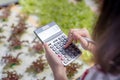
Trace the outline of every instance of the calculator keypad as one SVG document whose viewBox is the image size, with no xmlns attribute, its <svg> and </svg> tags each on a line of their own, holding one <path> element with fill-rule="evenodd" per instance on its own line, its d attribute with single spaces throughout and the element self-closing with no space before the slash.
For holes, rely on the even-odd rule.
<svg viewBox="0 0 120 80">
<path fill-rule="evenodd" d="M 49 46 L 55 53 L 59 55 L 60 54 L 62 54 L 64 59 L 62 59 L 64 64 L 66 64 L 77 56 L 79 56 L 77 55 L 81 53 L 81 51 L 72 43 L 73 44 L 69 44 L 71 45 L 66 48 L 64 48 L 64 44 L 65 45 L 67 41 L 67 37 L 64 35 L 62 35 L 60 36 L 54 40 L 53 39 L 52 43 L 49 44 Z"/>
</svg>

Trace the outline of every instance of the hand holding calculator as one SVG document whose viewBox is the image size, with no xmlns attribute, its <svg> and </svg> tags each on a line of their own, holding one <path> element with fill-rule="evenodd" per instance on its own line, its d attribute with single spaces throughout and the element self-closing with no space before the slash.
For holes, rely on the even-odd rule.
<svg viewBox="0 0 120 80">
<path fill-rule="evenodd" d="M 64 46 L 66 43 L 68 38 L 67 37 L 62 31 L 58 25 L 54 22 L 53 22 L 51 23 L 50 23 L 42 27 L 35 30 L 34 32 L 38 38 L 39 38 L 42 43 L 47 43 L 48 45 L 52 50 L 53 51 L 58 55 L 62 55 L 63 59 L 62 58 L 62 62 L 65 66 L 67 65 L 73 61 L 80 56 L 81 52 L 76 45 L 72 43 L 66 48 L 64 48 Z"/>
</svg>

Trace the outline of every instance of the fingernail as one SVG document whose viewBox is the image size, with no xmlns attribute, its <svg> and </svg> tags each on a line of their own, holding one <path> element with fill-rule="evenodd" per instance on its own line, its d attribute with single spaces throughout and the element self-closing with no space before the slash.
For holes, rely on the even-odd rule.
<svg viewBox="0 0 120 80">
<path fill-rule="evenodd" d="M 62 60 L 64 60 L 64 56 L 60 54 L 58 54 L 58 57 Z"/>
<path fill-rule="evenodd" d="M 61 54 L 58 54 L 58 57 L 61 57 Z"/>
<path fill-rule="evenodd" d="M 64 48 L 67 48 L 67 45 L 64 45 Z"/>
<path fill-rule="evenodd" d="M 64 60 L 64 57 L 61 57 L 61 60 Z"/>
<path fill-rule="evenodd" d="M 66 45 L 64 45 L 64 48 L 66 48 Z"/>
</svg>

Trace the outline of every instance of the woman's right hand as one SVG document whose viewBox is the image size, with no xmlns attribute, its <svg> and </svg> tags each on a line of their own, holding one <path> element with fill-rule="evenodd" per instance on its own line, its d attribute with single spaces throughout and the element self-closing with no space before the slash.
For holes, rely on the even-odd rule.
<svg viewBox="0 0 120 80">
<path fill-rule="evenodd" d="M 79 41 L 81 45 L 84 49 L 92 51 L 91 50 L 91 48 L 90 43 L 84 38 L 91 38 L 89 33 L 87 29 L 71 29 L 68 35 L 68 40 L 65 46 L 63 47 L 67 48 L 74 40 L 74 42 L 78 42 Z"/>
</svg>

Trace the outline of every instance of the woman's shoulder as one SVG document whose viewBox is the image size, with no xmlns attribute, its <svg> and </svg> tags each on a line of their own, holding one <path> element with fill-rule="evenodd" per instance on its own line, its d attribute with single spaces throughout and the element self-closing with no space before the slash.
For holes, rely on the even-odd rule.
<svg viewBox="0 0 120 80">
<path fill-rule="evenodd" d="M 103 71 L 99 69 L 97 65 L 94 66 L 86 70 L 81 77 L 80 80 L 120 80 L 120 75 L 114 75 L 107 73 L 107 74 L 103 72 Z"/>
</svg>

